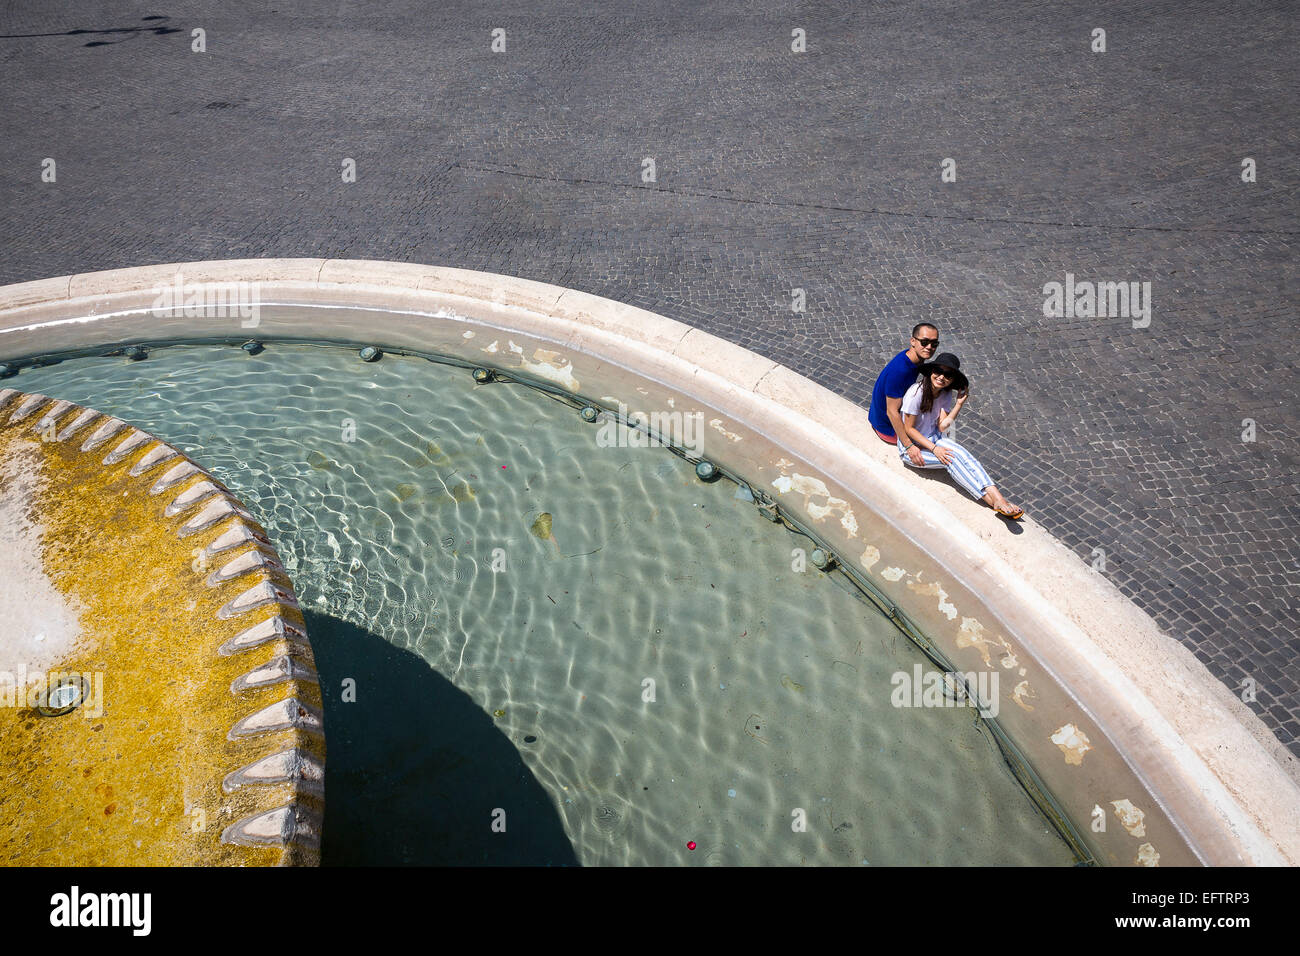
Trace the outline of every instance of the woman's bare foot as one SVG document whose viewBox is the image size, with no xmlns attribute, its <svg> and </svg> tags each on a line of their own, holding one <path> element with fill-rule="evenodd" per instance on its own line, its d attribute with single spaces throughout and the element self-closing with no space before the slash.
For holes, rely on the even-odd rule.
<svg viewBox="0 0 1300 956">
<path fill-rule="evenodd" d="M 995 486 L 989 486 L 985 491 L 984 500 L 996 511 L 1003 516 L 1017 520 L 1023 517 L 1024 512 L 1022 508 L 1008 501 L 998 490 Z"/>
</svg>

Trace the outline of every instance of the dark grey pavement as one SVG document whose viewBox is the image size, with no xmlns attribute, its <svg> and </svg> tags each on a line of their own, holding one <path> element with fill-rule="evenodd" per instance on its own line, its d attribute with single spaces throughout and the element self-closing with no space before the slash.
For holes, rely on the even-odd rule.
<svg viewBox="0 0 1300 956">
<path fill-rule="evenodd" d="M 699 327 L 777 360 L 865 406 L 877 371 L 918 320 L 934 321 L 974 382 L 961 434 L 1008 494 L 1086 561 L 1103 548 L 1106 575 L 1236 691 L 1248 677 L 1258 686 L 1254 709 L 1293 753 L 1300 754 L 1300 431 L 1297 341 L 1300 145 L 1296 7 L 1288 2 L 832 3 L 289 2 L 104 6 L 58 1 L 0 6 L 0 283 L 183 259 L 315 256 L 403 260 L 519 275 L 628 302 Z M 1044 285 L 1069 273 L 1081 280 L 1151 282 L 1152 317 L 1145 329 L 1126 317 L 1044 318 Z M 791 289 L 806 289 L 807 311 L 791 313 Z M 192 29 L 205 30 L 207 53 L 191 53 Z M 44 158 L 56 159 L 57 182 L 40 181 Z M 1093 28 L 1106 30 L 1106 53 L 1091 52 Z M 792 30 L 806 30 L 807 52 L 791 52 Z M 357 161 L 357 182 L 342 182 L 343 158 Z M 940 182 L 943 159 L 956 160 L 956 182 Z M 493 29 L 505 29 L 506 52 L 491 52 Z M 1257 182 L 1241 181 L 1244 158 L 1256 161 Z M 656 182 L 641 181 L 644 158 L 655 159 Z"/>
</svg>

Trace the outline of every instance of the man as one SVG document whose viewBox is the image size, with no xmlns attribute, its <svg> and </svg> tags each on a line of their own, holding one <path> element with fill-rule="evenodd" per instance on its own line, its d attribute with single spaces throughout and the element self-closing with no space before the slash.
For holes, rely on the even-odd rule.
<svg viewBox="0 0 1300 956">
<path fill-rule="evenodd" d="M 937 327 L 928 323 L 920 323 L 913 328 L 908 349 L 897 354 L 885 367 L 875 382 L 869 413 L 869 421 L 881 440 L 891 444 L 898 444 L 900 434 L 908 457 L 917 468 L 923 466 L 924 460 L 920 450 L 906 436 L 900 409 L 902 398 L 910 387 L 915 383 L 920 366 L 934 356 L 939 343 Z"/>
</svg>

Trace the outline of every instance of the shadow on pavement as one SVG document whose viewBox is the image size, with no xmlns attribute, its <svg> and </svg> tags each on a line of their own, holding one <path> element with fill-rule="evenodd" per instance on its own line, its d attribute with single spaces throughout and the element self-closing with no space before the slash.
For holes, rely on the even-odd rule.
<svg viewBox="0 0 1300 956">
<path fill-rule="evenodd" d="M 909 475 L 915 477 L 946 484 L 955 489 L 973 508 L 988 509 L 987 505 L 974 499 L 954 481 L 945 469 L 930 469 L 906 468 Z M 1020 521 L 1002 518 L 1002 522 L 1009 532 L 1016 535 L 1023 534 L 1023 527 Z M 1017 496 L 1000 487 L 999 489 L 1010 503 L 1025 507 L 1024 503 L 1017 500 Z M 1028 508 L 1025 514 L 1028 518 Z"/>
</svg>

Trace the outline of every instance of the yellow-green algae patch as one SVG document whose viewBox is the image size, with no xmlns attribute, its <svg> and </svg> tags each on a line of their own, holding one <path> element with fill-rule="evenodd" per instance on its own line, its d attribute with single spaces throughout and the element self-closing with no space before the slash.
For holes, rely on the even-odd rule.
<svg viewBox="0 0 1300 956">
<path fill-rule="evenodd" d="M 393 493 L 398 502 L 405 502 L 419 495 L 426 504 L 433 507 L 451 504 L 466 504 L 476 500 L 476 495 L 468 482 L 462 481 L 449 487 L 442 485 L 445 490 L 435 493 L 425 493 L 421 486 L 411 483 L 402 483 L 397 485 Z"/>
<path fill-rule="evenodd" d="M 543 512 L 534 521 L 530 529 L 532 534 L 542 540 L 547 540 L 551 538 L 552 534 L 552 514 Z"/>
<path fill-rule="evenodd" d="M 307 461 L 310 467 L 316 470 L 330 470 L 334 467 L 334 463 L 324 455 L 317 451 L 311 451 L 308 455 Z"/>
<path fill-rule="evenodd" d="M 194 552 L 231 525 L 229 520 L 182 540 L 176 530 L 185 517 L 165 518 L 163 508 L 182 488 L 153 497 L 146 493 L 156 474 L 129 478 L 129 467 L 156 443 L 147 442 L 115 467 L 101 465 L 103 454 L 81 454 L 76 442 L 43 443 L 25 429 L 0 429 L 0 456 L 18 442 L 38 447 L 45 491 L 31 506 L 43 529 L 43 569 L 56 588 L 81 607 L 82 642 L 61 662 L 61 670 L 102 674 L 102 715 L 84 707 L 62 717 L 41 717 L 27 708 L 0 711 L 0 848 L 0 861 L 12 865 L 260 865 L 302 861 L 302 850 L 222 844 L 221 831 L 232 822 L 295 801 L 291 784 L 245 787 L 227 796 L 221 789 L 224 776 L 261 758 L 294 746 L 309 746 L 323 762 L 323 742 L 291 729 L 236 742 L 228 739 L 230 728 L 242 718 L 293 693 L 305 704 L 320 709 L 319 689 L 311 683 L 279 683 L 235 696 L 230 689 L 233 679 L 289 650 L 283 641 L 224 658 L 216 648 L 237 633 L 278 612 L 292 624 L 304 625 L 298 611 L 272 605 L 221 622 L 217 610 L 266 576 L 260 571 L 209 588 Z M 216 556 L 217 566 L 227 562 L 245 548 Z M 312 663 L 304 648 L 298 659 Z"/>
</svg>

